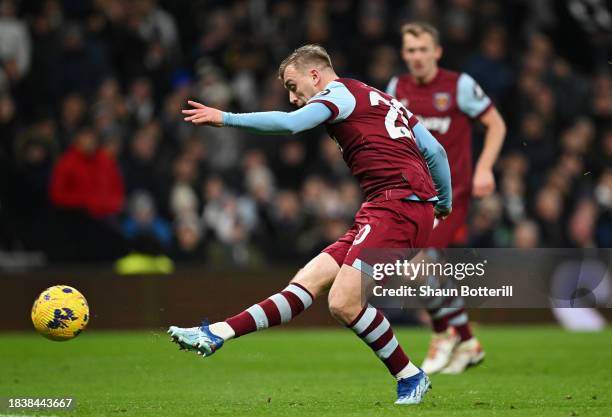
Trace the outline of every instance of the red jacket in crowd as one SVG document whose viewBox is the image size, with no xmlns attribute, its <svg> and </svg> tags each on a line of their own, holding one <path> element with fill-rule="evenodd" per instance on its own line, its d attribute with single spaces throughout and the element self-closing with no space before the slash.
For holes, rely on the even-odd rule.
<svg viewBox="0 0 612 417">
<path fill-rule="evenodd" d="M 53 204 L 58 207 L 84 209 L 93 217 L 101 218 L 120 213 L 124 203 L 124 184 L 118 164 L 104 150 L 99 149 L 89 156 L 76 147 L 72 145 L 57 162 L 52 174 L 50 186 L 50 197 Z"/>
</svg>

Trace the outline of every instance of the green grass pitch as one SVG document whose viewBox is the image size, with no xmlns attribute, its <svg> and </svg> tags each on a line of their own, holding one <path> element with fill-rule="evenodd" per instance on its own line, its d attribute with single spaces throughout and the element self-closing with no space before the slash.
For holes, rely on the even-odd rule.
<svg viewBox="0 0 612 417">
<path fill-rule="evenodd" d="M 424 403 L 418 406 L 394 407 L 395 385 L 373 353 L 348 330 L 271 330 L 232 341 L 211 358 L 203 359 L 192 353 L 180 352 L 163 331 L 115 332 L 88 331 L 71 342 L 51 342 L 35 334 L 0 333 L 0 397 L 69 396 L 76 398 L 77 408 L 71 411 L 29 411 L 0 410 L 0 415 L 117 416 L 401 416 L 612 416 L 612 331 L 595 334 L 568 333 L 554 327 L 482 327 L 477 331 L 488 353 L 485 363 L 461 376 L 433 375 L 433 386 Z M 429 337 L 427 330 L 399 330 L 397 334 L 405 349 L 419 364 L 424 356 Z"/>
</svg>

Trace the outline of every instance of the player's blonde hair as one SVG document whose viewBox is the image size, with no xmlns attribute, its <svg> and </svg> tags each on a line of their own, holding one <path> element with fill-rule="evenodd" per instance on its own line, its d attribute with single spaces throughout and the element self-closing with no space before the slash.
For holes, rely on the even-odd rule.
<svg viewBox="0 0 612 417">
<path fill-rule="evenodd" d="M 307 64 L 318 65 L 322 68 L 329 68 L 333 70 L 333 68 L 330 57 L 326 50 L 322 46 L 315 44 L 307 44 L 295 50 L 281 62 L 278 71 L 278 75 L 279 79 L 283 80 L 285 71 L 288 65 L 292 65 L 297 68 Z"/>
<path fill-rule="evenodd" d="M 402 35 L 409 34 L 418 37 L 423 34 L 426 33 L 431 35 L 434 41 L 434 45 L 440 45 L 440 35 L 438 30 L 432 25 L 428 23 L 422 22 L 410 22 L 402 25 L 401 30 Z"/>
</svg>

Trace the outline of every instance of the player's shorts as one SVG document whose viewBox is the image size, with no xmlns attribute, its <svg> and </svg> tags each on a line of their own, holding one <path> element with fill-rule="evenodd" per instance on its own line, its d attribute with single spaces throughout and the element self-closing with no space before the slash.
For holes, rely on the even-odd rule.
<svg viewBox="0 0 612 417">
<path fill-rule="evenodd" d="M 433 248 L 437 248 L 444 249 L 457 240 L 458 234 L 460 230 L 466 223 L 469 210 L 470 197 L 456 198 L 453 195 L 453 209 L 450 215 L 444 220 L 435 219 L 433 229 L 428 242 L 424 247 Z"/>
<path fill-rule="evenodd" d="M 422 248 L 426 246 L 432 230 L 434 217 L 433 203 L 402 200 L 384 200 L 386 201 L 364 203 L 356 214 L 354 224 L 339 240 L 325 248 L 322 252 L 329 253 L 339 265 L 346 264 L 353 267 L 361 252 L 365 249 L 382 248 Z"/>
</svg>

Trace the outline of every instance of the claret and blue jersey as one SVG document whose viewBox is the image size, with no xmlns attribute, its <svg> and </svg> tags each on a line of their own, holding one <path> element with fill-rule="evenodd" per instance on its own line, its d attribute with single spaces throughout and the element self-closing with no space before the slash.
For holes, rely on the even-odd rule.
<svg viewBox="0 0 612 417">
<path fill-rule="evenodd" d="M 359 180 L 367 201 L 400 199 L 404 198 L 425 201 L 438 201 L 441 207 L 447 208 L 451 206 L 452 197 L 449 167 L 444 149 L 436 140 L 400 102 L 389 95 L 356 80 L 341 78 L 331 82 L 320 92 L 311 98 L 302 108 L 290 113 L 280 112 L 265 112 L 241 114 L 224 113 L 224 125 L 245 128 L 257 133 L 280 134 L 294 133 L 310 129 L 324 123 L 330 135 L 338 144 L 342 151 L 343 157 L 355 177 Z"/>
<path fill-rule="evenodd" d="M 418 83 L 409 73 L 392 79 L 387 88 L 387 93 L 395 97 L 413 112 L 419 120 L 436 138 L 445 148 L 450 163 L 453 186 L 454 199 L 469 199 L 471 195 L 472 163 L 472 131 L 471 124 L 472 120 L 477 119 L 492 107 L 492 102 L 472 77 L 467 74 L 454 72 L 440 68 L 434 78 L 430 82 L 423 84 Z"/>
</svg>

